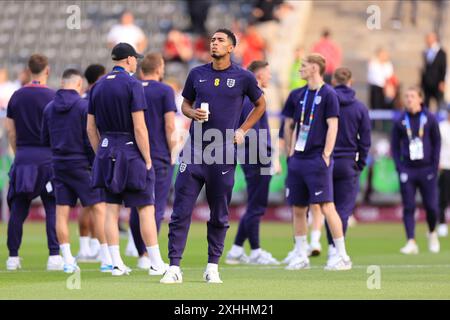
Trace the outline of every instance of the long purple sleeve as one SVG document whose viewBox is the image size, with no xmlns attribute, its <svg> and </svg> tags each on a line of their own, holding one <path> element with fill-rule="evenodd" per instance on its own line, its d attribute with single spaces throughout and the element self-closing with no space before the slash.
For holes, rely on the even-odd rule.
<svg viewBox="0 0 450 320">
<path fill-rule="evenodd" d="M 358 152 L 359 156 L 358 161 L 358 166 L 360 170 L 363 170 L 365 166 L 369 150 L 371 146 L 371 125 L 368 110 L 364 108 L 361 114 L 362 116 L 359 129 L 358 130 L 359 139 L 358 140 Z"/>
</svg>

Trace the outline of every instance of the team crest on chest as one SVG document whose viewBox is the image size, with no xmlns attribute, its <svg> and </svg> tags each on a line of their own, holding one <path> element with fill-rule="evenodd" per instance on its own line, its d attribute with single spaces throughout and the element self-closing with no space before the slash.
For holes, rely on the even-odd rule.
<svg viewBox="0 0 450 320">
<path fill-rule="evenodd" d="M 227 79 L 227 85 L 229 88 L 233 88 L 235 85 L 235 81 L 236 83 L 235 79 Z"/>
<path fill-rule="evenodd" d="M 317 96 L 315 99 L 315 103 L 316 105 L 320 104 L 322 100 L 321 96 Z"/>
<path fill-rule="evenodd" d="M 183 162 L 180 164 L 180 173 L 182 173 L 186 170 L 187 166 L 187 164 Z"/>
</svg>

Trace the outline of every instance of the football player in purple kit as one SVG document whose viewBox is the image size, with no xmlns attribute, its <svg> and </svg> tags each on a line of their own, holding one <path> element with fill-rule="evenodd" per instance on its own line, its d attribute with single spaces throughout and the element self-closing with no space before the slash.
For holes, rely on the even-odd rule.
<svg viewBox="0 0 450 320">
<path fill-rule="evenodd" d="M 405 94 L 405 102 L 406 110 L 396 119 L 392 132 L 391 150 L 400 179 L 400 186 L 403 205 L 403 219 L 408 243 L 399 251 L 404 254 L 418 254 L 419 249 L 415 240 L 415 213 L 416 205 L 415 198 L 417 189 L 419 189 L 426 212 L 426 217 L 429 230 L 428 237 L 429 252 L 436 253 L 440 252 L 440 245 L 436 229 L 436 225 L 439 213 L 437 176 L 440 156 L 441 140 L 439 125 L 434 115 L 429 112 L 423 104 L 423 98 L 422 91 L 415 87 L 409 87 Z"/>
<path fill-rule="evenodd" d="M 160 282 L 168 284 L 182 282 L 180 263 L 187 239 L 193 208 L 203 185 L 206 185 L 206 195 L 210 210 L 210 218 L 207 224 L 208 263 L 202 278 L 208 283 L 222 283 L 218 270 L 218 263 L 223 251 L 225 237 L 228 226 L 228 207 L 231 197 L 234 180 L 236 149 L 235 144 L 243 144 L 245 134 L 261 117 L 265 111 L 265 99 L 253 74 L 231 62 L 231 55 L 236 45 L 236 36 L 229 29 L 219 29 L 213 35 L 210 42 L 210 52 L 213 62 L 195 68 L 190 71 L 184 87 L 182 110 L 185 115 L 193 120 L 190 129 L 190 138 L 182 151 L 180 168 L 175 185 L 174 207 L 169 226 L 169 249 L 170 267 Z M 255 106 L 243 124 L 238 129 L 238 122 L 242 111 L 245 95 Z"/>
<path fill-rule="evenodd" d="M 97 262 L 100 255 L 100 242 L 95 236 L 95 230 L 93 221 L 94 217 L 94 213 L 91 213 L 90 207 L 83 207 L 78 217 L 79 229 L 79 251 L 76 258 L 77 262 Z M 88 88 L 82 96 L 83 99 L 89 100 L 89 96 L 90 90 L 98 79 L 106 73 L 106 70 L 104 66 L 99 64 L 91 64 L 85 69 L 84 76 L 88 84 Z"/>
<path fill-rule="evenodd" d="M 50 146 L 52 153 L 53 180 L 54 184 L 56 201 L 56 227 L 59 242 L 64 261 L 64 271 L 69 274 L 80 270 L 71 252 L 68 226 L 70 209 L 76 205 L 77 199 L 80 199 L 82 206 L 93 213 L 95 233 L 100 242 L 100 248 L 101 272 L 112 272 L 112 264 L 106 241 L 104 229 L 106 213 L 106 207 L 102 190 L 91 187 L 91 166 L 94 155 L 87 136 L 86 128 L 88 101 L 81 98 L 80 94 L 82 89 L 83 80 L 80 71 L 73 69 L 66 69 L 62 76 L 61 89 L 57 91 L 55 99 L 48 104 L 44 111 L 42 126 L 41 139 L 43 145 Z"/>
<path fill-rule="evenodd" d="M 271 159 L 273 152 L 271 144 L 270 130 L 267 113 L 264 114 L 252 129 L 254 134 L 246 136 L 244 147 L 243 159 L 239 158 L 242 168 L 244 172 L 247 185 L 247 206 L 245 214 L 241 217 L 233 246 L 226 256 L 226 264 L 235 264 L 246 263 L 264 265 L 276 265 L 281 264 L 268 251 L 264 250 L 260 247 L 260 221 L 266 210 L 268 201 L 269 191 L 269 187 L 272 175 L 271 168 L 272 163 Z M 269 65 L 266 61 L 253 61 L 248 68 L 255 76 L 258 82 L 258 86 L 263 89 L 268 87 L 271 76 Z M 244 101 L 243 111 L 240 118 L 239 124 L 241 124 L 246 120 L 248 115 L 254 107 L 247 96 Z M 250 244 L 251 250 L 250 256 L 246 256 L 243 245 L 247 238 Z"/>
<path fill-rule="evenodd" d="M 151 53 L 146 55 L 140 65 L 141 71 L 141 79 L 147 103 L 146 118 L 147 127 L 149 131 L 149 137 L 152 163 L 155 169 L 155 212 L 155 216 L 158 233 L 163 219 L 167 203 L 173 175 L 175 156 L 174 149 L 176 145 L 176 140 L 174 135 L 175 129 L 175 117 L 177 110 L 175 102 L 175 93 L 171 87 L 161 82 L 164 76 L 165 65 L 162 55 L 158 53 Z M 147 269 L 151 267 L 150 262 L 146 254 L 145 245 L 139 232 L 140 226 L 138 214 L 136 209 L 132 207 L 130 218 L 130 228 L 140 257 L 138 260 L 138 268 Z"/>
<path fill-rule="evenodd" d="M 332 81 L 337 94 L 340 107 L 340 117 L 338 133 L 334 151 L 334 161 L 333 177 L 334 199 L 335 205 L 342 222 L 344 235 L 346 234 L 349 219 L 353 213 L 359 189 L 359 178 L 360 172 L 364 169 L 371 142 L 371 126 L 368 109 L 364 104 L 355 98 L 355 91 L 351 88 L 352 78 L 352 72 L 347 68 L 338 68 L 335 72 Z M 326 223 L 327 237 L 329 246 L 328 251 L 328 265 L 333 265 L 335 259 L 339 258 L 336 251 L 332 236 Z"/>
<path fill-rule="evenodd" d="M 48 58 L 40 54 L 34 54 L 29 58 L 28 65 L 31 75 L 31 83 L 16 91 L 10 99 L 7 110 L 6 126 L 8 134 L 8 138 L 15 156 L 14 162 L 9 173 L 10 181 L 7 200 L 10 210 L 10 218 L 8 224 L 8 235 L 7 244 L 9 251 L 9 257 L 6 264 L 8 270 L 16 270 L 22 268 L 18 253 L 22 239 L 23 223 L 28 215 L 31 202 L 35 197 L 41 197 L 46 213 L 46 222 L 47 242 L 50 256 L 47 265 L 47 270 L 63 270 L 63 260 L 59 253 L 59 245 L 56 232 L 55 200 L 52 183 L 51 152 L 50 148 L 43 146 L 41 142 L 41 126 L 44 108 L 55 96 L 55 91 L 46 86 L 49 73 Z"/>
<path fill-rule="evenodd" d="M 334 89 L 323 81 L 326 62 L 321 54 L 309 54 L 302 63 L 300 70 L 301 77 L 309 82 L 306 87 L 292 91 L 287 100 L 283 112 L 285 119 L 285 135 L 288 158 L 288 173 L 286 182 L 288 203 L 293 207 L 293 221 L 296 247 L 298 255 L 292 259 L 286 269 L 291 270 L 308 269 L 310 265 L 307 253 L 308 248 L 307 237 L 307 213 L 309 204 L 319 204 L 327 222 L 328 222 L 339 257 L 333 265 L 326 265 L 325 270 L 351 270 L 352 263 L 346 251 L 341 221 L 333 202 L 333 184 L 332 180 L 333 164 L 333 151 L 338 129 L 339 103 Z"/>
<path fill-rule="evenodd" d="M 137 68 L 137 58 L 142 58 L 131 45 L 124 43 L 119 43 L 112 49 L 112 59 L 115 65 L 112 71 L 100 79 L 91 90 L 87 126 L 87 130 L 90 142 L 96 154 L 93 167 L 93 186 L 105 189 L 105 200 L 110 205 L 107 212 L 106 234 L 113 265 L 112 276 L 120 276 L 128 274 L 131 270 L 124 264 L 119 251 L 119 233 L 118 224 L 120 205 L 137 208 L 141 225 L 141 235 L 144 240 L 152 266 L 150 274 L 163 275 L 167 267 L 160 256 L 154 212 L 154 186 L 155 174 L 150 155 L 149 135 L 145 121 L 145 111 L 147 107 L 142 83 L 133 77 L 130 73 L 135 73 Z"/>
</svg>

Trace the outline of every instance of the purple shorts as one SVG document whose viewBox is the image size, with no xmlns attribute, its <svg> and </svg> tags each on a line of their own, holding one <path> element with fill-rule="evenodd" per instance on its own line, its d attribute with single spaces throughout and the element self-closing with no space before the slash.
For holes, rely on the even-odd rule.
<svg viewBox="0 0 450 320">
<path fill-rule="evenodd" d="M 51 152 L 49 148 L 35 147 L 18 147 L 14 161 L 9 173 L 10 182 L 7 199 L 9 204 L 10 204 L 13 198 L 17 196 L 25 197 L 31 200 L 38 196 L 44 191 L 53 196 L 51 157 Z"/>
<path fill-rule="evenodd" d="M 140 207 L 148 205 L 154 205 L 155 201 L 155 171 L 153 167 L 147 171 L 146 166 L 133 135 L 126 133 L 107 133 L 102 136 L 100 144 L 94 161 L 92 173 L 93 179 L 92 186 L 105 189 L 105 199 L 107 203 L 114 204 L 123 204 L 127 207 Z"/>
<path fill-rule="evenodd" d="M 73 207 L 76 205 L 77 199 L 79 199 L 83 207 L 91 206 L 104 201 L 104 193 L 102 189 L 98 188 L 93 188 L 91 185 L 91 172 L 88 161 L 83 161 L 68 160 L 64 161 L 53 161 L 54 183 L 56 202 L 57 205 L 67 205 Z"/>
<path fill-rule="evenodd" d="M 155 171 L 153 165 L 150 170 L 147 170 L 146 177 L 146 184 L 144 189 L 142 190 L 129 191 L 127 190 L 117 194 L 112 193 L 105 189 L 105 198 L 107 203 L 114 204 L 122 204 L 126 207 L 141 207 L 155 204 Z"/>
<path fill-rule="evenodd" d="M 307 206 L 311 204 L 317 204 L 329 202 L 333 202 L 333 169 L 334 161 L 332 158 L 331 161 L 330 166 L 327 167 L 325 162 L 321 156 L 317 156 L 312 158 L 299 158 L 295 156 L 290 157 L 288 163 L 288 173 L 286 183 L 286 194 L 289 206 Z"/>
</svg>

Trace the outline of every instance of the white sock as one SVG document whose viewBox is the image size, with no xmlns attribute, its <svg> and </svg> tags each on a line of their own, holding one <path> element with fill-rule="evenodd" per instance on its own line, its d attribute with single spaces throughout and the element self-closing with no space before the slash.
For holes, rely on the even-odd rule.
<svg viewBox="0 0 450 320">
<path fill-rule="evenodd" d="M 175 272 L 176 273 L 180 273 L 181 271 L 180 272 L 180 267 L 178 266 L 173 265 L 169 267 L 169 271 Z"/>
<path fill-rule="evenodd" d="M 206 271 L 214 271 L 218 272 L 218 264 L 208 263 L 206 269 Z"/>
<path fill-rule="evenodd" d="M 233 244 L 233 245 L 230 251 L 232 255 L 233 255 L 237 256 L 242 254 L 244 251 L 243 247 L 241 246 L 240 246 Z"/>
<path fill-rule="evenodd" d="M 329 245 L 328 248 L 328 256 L 331 256 L 336 255 L 337 252 L 335 246 L 333 245 Z"/>
<path fill-rule="evenodd" d="M 123 266 L 124 264 L 120 254 L 119 245 L 112 245 L 114 246 L 109 246 L 109 250 L 111 257 L 113 266 Z"/>
<path fill-rule="evenodd" d="M 261 248 L 256 249 L 252 250 L 251 251 L 250 258 L 253 258 L 259 256 L 259 255 L 261 252 Z"/>
<path fill-rule="evenodd" d="M 97 255 L 99 253 L 100 249 L 100 245 L 101 245 L 98 239 L 94 238 L 90 238 L 90 251 L 92 255 Z"/>
<path fill-rule="evenodd" d="M 319 230 L 312 230 L 310 236 L 311 234 L 311 243 L 320 243 L 321 231 Z"/>
<path fill-rule="evenodd" d="M 88 255 L 90 255 L 90 237 L 81 237 L 79 238 L 80 248 L 80 253 Z"/>
<path fill-rule="evenodd" d="M 70 244 L 68 243 L 64 243 L 66 244 L 61 244 L 60 247 L 63 257 L 65 265 L 66 264 L 73 264 L 75 260 L 71 253 Z"/>
<path fill-rule="evenodd" d="M 344 237 L 340 237 L 342 238 L 333 239 L 337 252 L 340 256 L 345 258 L 348 257 L 346 250 L 345 243 L 345 241 Z"/>
<path fill-rule="evenodd" d="M 159 245 L 153 245 L 155 246 L 147 247 L 146 247 L 151 264 L 155 266 L 162 266 L 164 265 L 164 261 L 162 259 L 159 248 Z"/>
<path fill-rule="evenodd" d="M 112 265 L 112 260 L 110 252 L 108 248 L 108 246 L 105 242 L 105 244 L 100 244 L 99 247 L 100 248 L 99 251 L 101 263 L 103 265 Z"/>
<path fill-rule="evenodd" d="M 298 253 L 300 253 L 301 256 L 306 257 L 307 257 L 307 249 L 308 245 L 307 241 L 307 237 L 306 235 L 304 236 L 295 236 L 295 247 Z"/>
<path fill-rule="evenodd" d="M 129 228 L 128 231 L 128 246 L 135 246 L 134 240 L 131 230 L 131 228 Z"/>
</svg>

